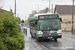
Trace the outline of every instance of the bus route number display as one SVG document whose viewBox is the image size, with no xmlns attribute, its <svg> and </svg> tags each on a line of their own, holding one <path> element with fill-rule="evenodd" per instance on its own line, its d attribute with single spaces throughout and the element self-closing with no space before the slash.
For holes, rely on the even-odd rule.
<svg viewBox="0 0 75 50">
<path fill-rule="evenodd" d="M 51 18 L 58 18 L 58 15 L 42 15 L 38 17 L 40 18 L 38 19 L 42 19 Z"/>
</svg>

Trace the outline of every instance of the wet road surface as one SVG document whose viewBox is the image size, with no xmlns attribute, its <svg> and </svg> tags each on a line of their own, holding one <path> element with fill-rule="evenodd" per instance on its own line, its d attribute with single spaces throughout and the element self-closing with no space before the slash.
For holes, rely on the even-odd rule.
<svg viewBox="0 0 75 50">
<path fill-rule="evenodd" d="M 63 36 L 63 37 L 57 40 L 58 41 L 50 40 L 44 40 L 40 42 L 39 43 L 46 47 L 50 50 L 75 50 L 75 38 L 67 37 L 68 36 Z"/>
<path fill-rule="evenodd" d="M 64 32 L 62 35 L 62 38 L 60 38 L 56 41 L 52 40 L 53 39 L 49 40 L 43 40 L 40 42 L 36 41 L 36 39 L 34 39 L 33 38 L 34 42 L 38 43 L 37 42 L 44 46 L 50 50 L 75 50 L 75 38 L 71 38 L 71 35 L 69 36 L 65 36 L 70 34 L 69 32 L 69 34 L 67 33 L 65 34 Z M 29 44 L 30 46 L 32 45 L 30 44 Z M 26 33 L 29 34 L 31 33 Z M 28 30 L 28 32 L 29 32 L 29 31 Z M 30 38 L 32 39 L 31 37 Z"/>
</svg>

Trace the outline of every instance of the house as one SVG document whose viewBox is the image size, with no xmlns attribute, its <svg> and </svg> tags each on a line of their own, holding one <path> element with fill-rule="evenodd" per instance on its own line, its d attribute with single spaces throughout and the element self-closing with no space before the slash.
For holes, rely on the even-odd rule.
<svg viewBox="0 0 75 50">
<path fill-rule="evenodd" d="M 0 8 L 0 13 L 12 13 L 12 9 L 10 9 L 10 11 L 5 10 Z"/>
<path fill-rule="evenodd" d="M 72 29 L 72 5 L 56 5 L 54 11 L 54 13 L 58 13 L 62 19 L 61 26 L 62 31 L 71 31 Z M 75 5 L 74 7 L 74 11 L 73 24 L 73 28 L 75 31 Z"/>
</svg>

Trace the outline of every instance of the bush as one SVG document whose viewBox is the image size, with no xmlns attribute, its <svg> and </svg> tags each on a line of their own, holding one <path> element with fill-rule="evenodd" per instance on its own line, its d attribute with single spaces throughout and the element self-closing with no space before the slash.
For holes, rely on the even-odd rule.
<svg viewBox="0 0 75 50">
<path fill-rule="evenodd" d="M 14 17 L 14 16 L 9 13 L 1 14 L 0 12 L 0 50 L 22 50 L 24 47 L 25 42 L 24 41 L 24 36 L 20 30 L 19 32 L 20 28 L 18 26 L 18 25 Z"/>
</svg>

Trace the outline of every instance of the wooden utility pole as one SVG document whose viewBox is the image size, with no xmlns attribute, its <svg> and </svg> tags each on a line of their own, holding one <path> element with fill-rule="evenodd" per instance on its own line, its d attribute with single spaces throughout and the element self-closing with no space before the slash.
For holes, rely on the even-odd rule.
<svg viewBox="0 0 75 50">
<path fill-rule="evenodd" d="M 16 16 L 16 0 L 15 1 L 15 18 Z"/>
</svg>

